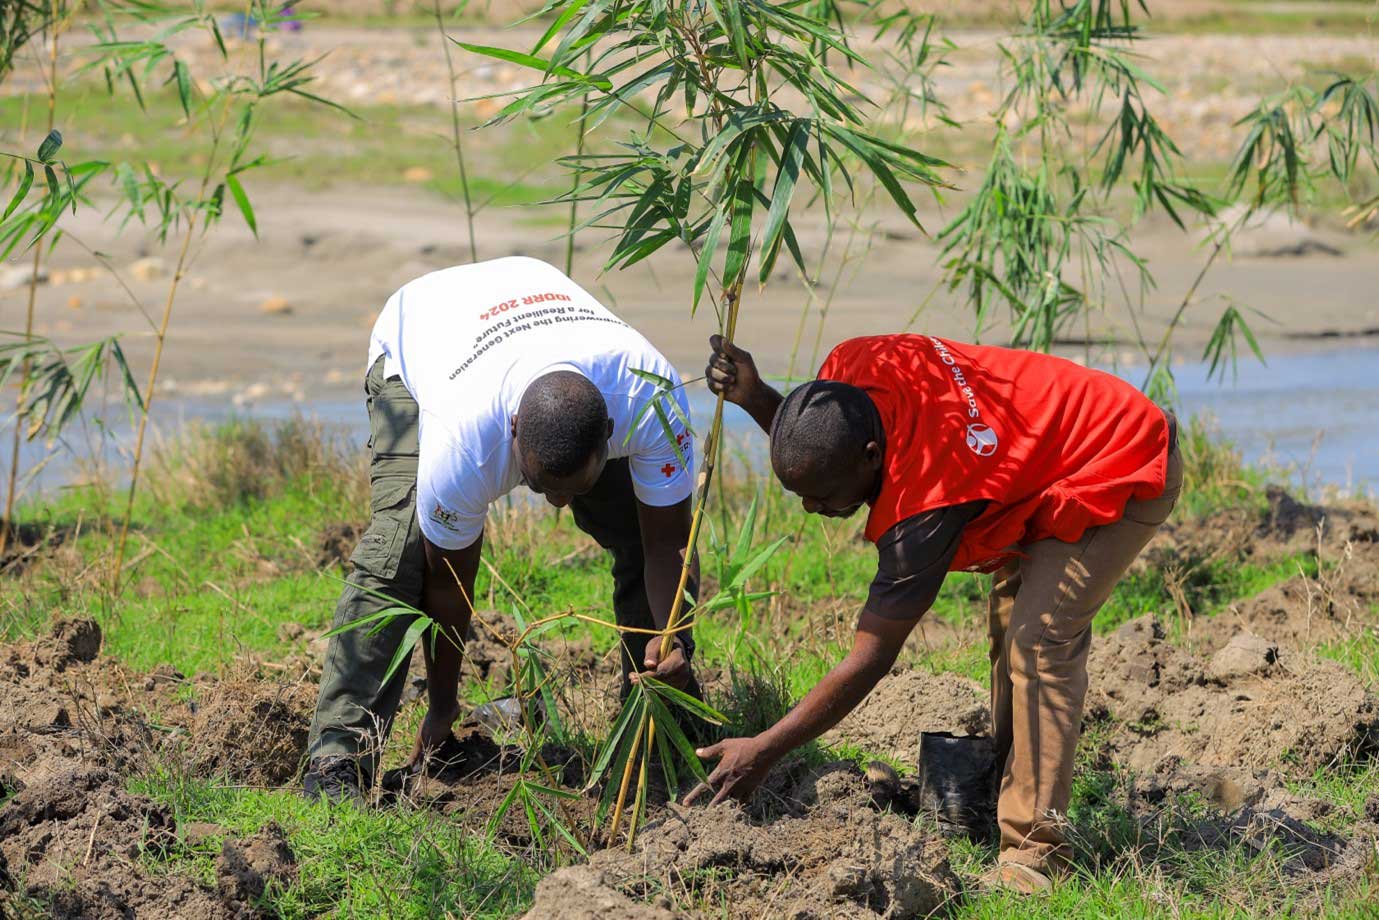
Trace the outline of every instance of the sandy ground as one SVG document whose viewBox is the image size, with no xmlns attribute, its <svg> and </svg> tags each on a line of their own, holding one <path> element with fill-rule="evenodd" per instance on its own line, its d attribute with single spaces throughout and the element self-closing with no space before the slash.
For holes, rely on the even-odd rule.
<svg viewBox="0 0 1379 920">
<path fill-rule="evenodd" d="M 189 275 L 178 295 L 163 365 L 168 391 L 186 396 L 327 399 L 356 391 L 372 320 L 389 294 L 412 277 L 469 259 L 465 227 L 458 208 L 418 190 L 333 189 L 319 194 L 285 188 L 259 193 L 260 241 L 231 219 L 200 245 Z M 770 373 L 786 371 L 805 307 L 809 306 L 796 368 L 813 365 L 817 338 L 820 359 L 832 342 L 854 335 L 915 329 L 958 338 L 973 336 L 973 317 L 956 295 L 940 288 L 939 247 L 917 230 L 890 216 L 882 217 L 867 254 L 844 269 L 820 331 L 818 319 L 837 269 L 826 270 L 813 304 L 798 276 L 787 273 L 745 299 L 739 337 Z M 1358 336 L 1379 326 L 1379 249 L 1369 237 L 1275 223 L 1241 239 L 1232 257 L 1215 266 L 1184 319 L 1182 350 L 1195 356 L 1227 297 L 1261 311 L 1273 320 L 1254 323 L 1270 349 L 1297 347 L 1297 336 L 1337 332 Z M 687 319 L 693 263 L 686 250 L 673 247 L 632 271 L 599 274 L 604 240 L 592 230 L 579 238 L 574 276 L 643 332 L 686 373 L 702 367 L 707 336 L 717 327 L 712 305 L 705 303 L 694 320 Z M 151 354 L 150 326 L 120 287 L 72 242 L 67 242 L 54 258 L 49 283 L 39 287 L 38 333 L 73 343 L 120 331 L 132 359 L 143 367 Z M 91 210 L 72 222 L 73 237 L 107 254 L 149 315 L 158 318 L 175 257 L 130 233 L 118 238 Z M 1155 342 L 1205 259 L 1206 251 L 1172 227 L 1150 225 L 1137 240 L 1159 282 L 1139 320 L 1145 337 Z M 525 253 L 560 264 L 565 250 L 558 229 L 530 223 L 523 211 L 491 212 L 478 226 L 480 258 Z M 1128 311 L 1119 309 L 1091 318 L 1090 336 L 1122 341 L 1110 349 L 1096 349 L 1093 358 L 1130 358 L 1136 335 Z M 20 316 L 23 291 L 0 292 L 0 313 Z M 822 225 L 801 232 L 806 250 L 822 247 Z M 1000 342 L 1005 331 L 999 326 L 983 335 L 985 341 Z M 939 226 L 942 216 L 930 206 L 925 224 Z"/>
</svg>

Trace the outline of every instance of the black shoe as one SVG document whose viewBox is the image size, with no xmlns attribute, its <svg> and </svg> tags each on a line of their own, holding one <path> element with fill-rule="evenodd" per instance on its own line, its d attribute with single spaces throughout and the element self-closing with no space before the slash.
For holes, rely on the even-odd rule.
<svg viewBox="0 0 1379 920">
<path fill-rule="evenodd" d="M 316 759 L 309 763 L 303 779 L 304 794 L 309 800 L 318 801 L 323 799 L 333 804 L 349 801 L 361 806 L 364 802 L 363 788 L 366 784 L 359 762 L 354 758 L 346 756 L 332 756 Z"/>
</svg>

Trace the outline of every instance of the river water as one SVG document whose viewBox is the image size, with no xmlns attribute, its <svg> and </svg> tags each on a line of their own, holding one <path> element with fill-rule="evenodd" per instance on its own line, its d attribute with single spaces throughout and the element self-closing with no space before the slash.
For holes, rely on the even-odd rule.
<svg viewBox="0 0 1379 920">
<path fill-rule="evenodd" d="M 1272 355 L 1265 364 L 1242 359 L 1233 378 L 1229 371 L 1224 382 L 1208 380 L 1206 365 L 1187 363 L 1174 368 L 1181 416 L 1203 415 L 1220 435 L 1235 444 L 1247 462 L 1271 467 L 1276 477 L 1317 493 L 1327 489 L 1346 494 L 1376 495 L 1379 486 L 1379 346 L 1335 347 Z M 236 417 L 273 421 L 300 414 L 319 420 L 362 449 L 368 434 L 362 398 L 333 397 L 302 402 L 279 401 L 236 407 L 228 400 L 166 399 L 155 406 L 155 440 L 173 438 L 187 425 L 198 421 L 211 424 Z M 23 445 L 23 470 L 41 469 L 30 477 L 24 492 L 27 496 L 59 488 L 81 478 L 98 456 L 110 471 L 123 469 L 128 463 L 122 452 L 132 440 L 126 413 L 111 409 L 103 418 L 72 426 L 65 442 L 50 450 L 39 441 Z M 745 413 L 729 405 L 725 414 L 729 441 L 753 463 L 763 461 L 765 443 Z M 713 400 L 701 383 L 691 389 L 691 408 L 701 433 L 712 414 Z M 1143 370 L 1130 367 L 1116 371 L 1136 384 L 1142 383 Z M 2 444 L 9 442 L 9 426 L 4 427 Z"/>
</svg>

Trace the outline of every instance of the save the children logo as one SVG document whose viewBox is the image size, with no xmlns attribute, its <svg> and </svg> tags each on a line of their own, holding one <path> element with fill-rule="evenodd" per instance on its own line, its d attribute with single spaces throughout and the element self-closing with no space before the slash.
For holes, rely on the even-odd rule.
<svg viewBox="0 0 1379 920">
<path fill-rule="evenodd" d="M 928 336 L 937 357 L 946 366 L 959 395 L 965 404 L 967 417 L 973 420 L 966 428 L 965 443 L 979 458 L 993 455 L 998 447 L 998 436 L 990 426 L 980 421 L 982 415 L 977 396 L 977 391 L 948 345 L 937 337 Z"/>
<path fill-rule="evenodd" d="M 977 456 L 984 457 L 989 456 L 994 453 L 998 445 L 998 439 L 995 431 L 985 424 L 975 423 L 967 426 L 966 439 L 966 444 Z"/>
</svg>

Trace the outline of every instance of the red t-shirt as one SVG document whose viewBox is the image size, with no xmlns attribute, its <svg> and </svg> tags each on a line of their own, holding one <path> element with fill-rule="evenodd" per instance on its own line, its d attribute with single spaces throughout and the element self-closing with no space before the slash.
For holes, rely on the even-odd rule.
<svg viewBox="0 0 1379 920">
<path fill-rule="evenodd" d="M 1087 528 L 1119 520 L 1128 501 L 1161 496 L 1165 483 L 1169 431 L 1165 412 L 1131 385 L 1114 376 L 1044 354 L 997 347 L 970 345 L 923 335 L 891 335 L 850 339 L 835 347 L 819 370 L 818 378 L 848 383 L 867 392 L 879 411 L 887 440 L 883 483 L 867 520 L 866 537 L 876 543 L 896 523 L 926 511 L 981 499 L 992 503 L 967 526 L 949 570 L 992 570 L 1019 545 L 1050 537 L 1075 543 Z"/>
</svg>

